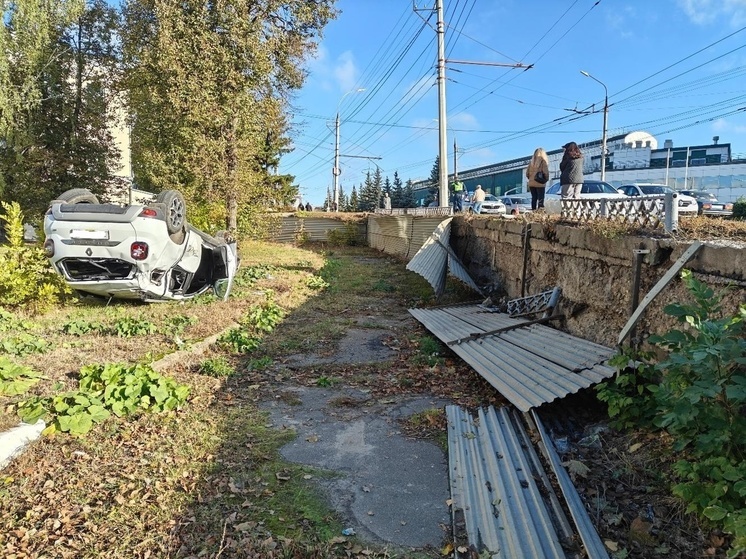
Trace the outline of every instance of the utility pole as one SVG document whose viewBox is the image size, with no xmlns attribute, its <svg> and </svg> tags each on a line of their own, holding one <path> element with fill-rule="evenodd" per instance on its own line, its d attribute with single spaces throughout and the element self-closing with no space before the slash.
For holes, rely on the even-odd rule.
<svg viewBox="0 0 746 559">
<path fill-rule="evenodd" d="M 365 88 L 358 88 L 358 89 L 347 91 L 340 99 L 337 106 L 335 125 L 335 147 L 334 164 L 332 172 L 333 174 L 333 200 L 335 211 L 338 211 L 339 205 L 339 176 L 341 173 L 339 158 L 340 158 L 340 107 L 345 97 L 352 93 L 356 93 L 365 91 Z"/>
<path fill-rule="evenodd" d="M 454 135 L 454 182 L 458 181 L 457 160 L 457 144 L 455 134 Z"/>
<path fill-rule="evenodd" d="M 427 8 L 421 9 L 417 7 L 416 0 L 412 0 L 413 4 L 413 9 L 416 13 L 420 11 L 435 11 L 437 15 L 437 24 L 436 28 L 438 49 L 438 79 L 439 143 L 439 207 L 450 207 L 448 192 L 447 143 L 446 98 L 446 90 L 445 67 L 446 62 L 461 64 L 472 64 L 530 69 L 534 65 L 492 63 L 488 62 L 477 62 L 454 60 L 445 60 L 445 23 L 443 17 L 443 0 L 436 0 L 434 9 Z M 454 170 L 454 177 L 457 177 Z"/>
<path fill-rule="evenodd" d="M 443 18 L 443 0 L 436 0 L 437 22 L 438 62 L 438 98 L 439 122 L 439 207 L 450 207 L 450 202 L 448 193 L 447 146 L 446 96 L 445 65 L 445 24 Z"/>
<path fill-rule="evenodd" d="M 604 87 L 605 95 L 605 99 L 603 113 L 603 126 L 602 137 L 601 160 L 601 181 L 605 181 L 606 163 L 607 126 L 608 106 L 608 90 L 606 85 L 586 71 L 580 70 L 581 74 L 592 79 Z"/>
</svg>

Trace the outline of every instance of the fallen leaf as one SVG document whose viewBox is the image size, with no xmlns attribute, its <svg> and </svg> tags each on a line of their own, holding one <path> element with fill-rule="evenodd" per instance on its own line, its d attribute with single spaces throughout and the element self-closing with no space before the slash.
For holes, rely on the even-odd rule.
<svg viewBox="0 0 746 559">
<path fill-rule="evenodd" d="M 636 443 L 632 445 L 631 445 L 628 450 L 631 453 L 633 453 L 640 449 L 643 445 L 642 443 Z"/>
<path fill-rule="evenodd" d="M 441 555 L 445 556 L 449 555 L 454 551 L 453 544 L 449 543 L 445 545 L 441 551 Z"/>
<path fill-rule="evenodd" d="M 276 478 L 281 481 L 287 481 L 291 479 L 290 475 L 286 472 L 282 471 L 284 472 L 277 472 L 276 474 Z"/>
<path fill-rule="evenodd" d="M 610 551 L 615 552 L 619 550 L 618 542 L 613 541 L 609 540 L 604 540 L 604 544 Z"/>
<path fill-rule="evenodd" d="M 590 472 L 590 468 L 581 462 L 577 460 L 571 460 L 562 463 L 568 470 L 572 474 L 577 475 L 583 477 L 587 477 L 588 473 Z"/>
</svg>

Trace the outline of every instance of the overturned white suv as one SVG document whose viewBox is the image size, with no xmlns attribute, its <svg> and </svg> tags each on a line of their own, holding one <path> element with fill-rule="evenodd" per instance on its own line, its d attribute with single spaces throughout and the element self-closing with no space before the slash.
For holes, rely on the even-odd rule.
<svg viewBox="0 0 746 559">
<path fill-rule="evenodd" d="M 186 208 L 183 196 L 177 190 L 166 190 L 157 195 L 154 203 L 125 205 L 101 204 L 95 195 L 85 189 L 71 189 L 52 202 L 44 220 L 45 251 L 55 270 L 64 277 L 69 287 L 80 292 L 107 298 L 139 299 L 144 301 L 181 300 L 190 299 L 211 288 L 219 298 L 228 299 L 238 263 L 235 241 L 224 231 L 211 236 L 186 223 Z"/>
</svg>

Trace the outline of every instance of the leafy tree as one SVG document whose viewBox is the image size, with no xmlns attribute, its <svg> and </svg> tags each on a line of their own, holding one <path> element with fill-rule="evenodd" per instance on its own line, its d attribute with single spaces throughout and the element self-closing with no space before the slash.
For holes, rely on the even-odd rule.
<svg viewBox="0 0 746 559">
<path fill-rule="evenodd" d="M 123 179 L 118 179 L 112 172 L 119 160 L 119 153 L 110 130 L 116 123 L 117 100 L 115 91 L 109 86 L 117 81 L 117 48 L 113 35 L 118 23 L 118 13 L 102 0 L 93 0 L 71 25 L 54 31 L 47 46 L 49 63 L 39 70 L 38 83 L 41 99 L 25 112 L 23 122 L 19 121 L 0 149 L 0 169 L 5 179 L 7 197 L 20 203 L 26 212 L 41 214 L 50 200 L 69 188 L 86 188 L 99 195 L 118 186 L 123 187 Z"/>
<path fill-rule="evenodd" d="M 179 187 L 192 202 L 223 205 L 223 216 L 228 228 L 236 228 L 239 211 L 250 216 L 276 196 L 275 188 L 288 189 L 291 182 L 267 176 L 273 157 L 288 146 L 282 139 L 287 127 L 284 117 L 290 92 L 302 86 L 305 76 L 301 66 L 305 57 L 314 50 L 316 38 L 330 18 L 334 17 L 333 0 L 320 0 L 310 3 L 305 0 L 257 0 L 249 3 L 232 0 L 216 2 L 153 0 L 127 0 L 124 10 L 123 42 L 126 84 L 133 116 L 133 168 L 139 181 L 153 190 Z M 274 130 L 276 135 L 268 139 L 267 130 Z"/>
</svg>

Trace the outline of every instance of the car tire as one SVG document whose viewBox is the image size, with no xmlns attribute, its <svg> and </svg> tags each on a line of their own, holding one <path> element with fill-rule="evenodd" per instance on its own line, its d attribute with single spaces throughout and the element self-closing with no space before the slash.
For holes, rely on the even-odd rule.
<svg viewBox="0 0 746 559">
<path fill-rule="evenodd" d="M 178 233 L 184 229 L 186 224 L 186 204 L 183 196 L 179 191 L 173 190 L 165 190 L 158 194 L 156 198 L 156 203 L 165 205 L 167 230 L 170 235 Z"/>
<path fill-rule="evenodd" d="M 73 189 L 70 189 L 64 192 L 58 197 L 55 199 L 67 204 L 99 204 L 99 200 L 90 190 L 82 188 L 77 188 Z"/>
</svg>

